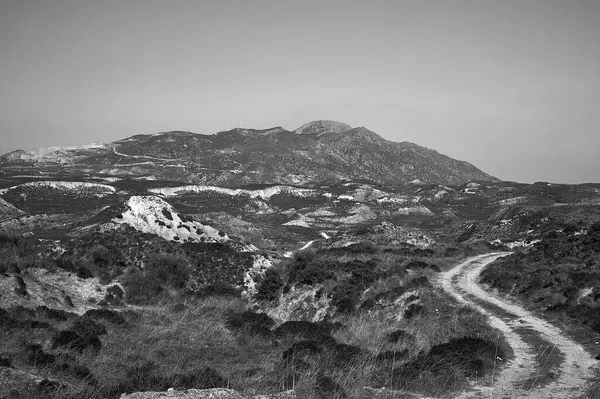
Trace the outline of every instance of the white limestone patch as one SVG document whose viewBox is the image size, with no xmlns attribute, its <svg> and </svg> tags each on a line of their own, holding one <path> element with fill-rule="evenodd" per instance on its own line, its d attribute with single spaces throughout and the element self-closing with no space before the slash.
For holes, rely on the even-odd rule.
<svg viewBox="0 0 600 399">
<path fill-rule="evenodd" d="M 98 278 L 82 279 L 71 273 L 59 269 L 52 271 L 36 268 L 31 268 L 21 273 L 27 294 L 26 296 L 17 295 L 14 289 L 15 285 L 15 276 L 0 275 L 0 289 L 3 294 L 0 298 L 0 307 L 5 308 L 13 307 L 18 305 L 34 309 L 38 306 L 46 306 L 53 309 L 59 309 L 83 315 L 89 309 L 96 308 L 98 303 L 105 297 L 107 286 L 101 285 Z"/>
<path fill-rule="evenodd" d="M 286 222 L 287 223 L 281 224 L 284 226 L 293 226 L 306 227 L 306 228 L 310 227 L 310 226 L 307 221 L 303 218 L 299 218 L 301 219 L 298 219 Z"/>
<path fill-rule="evenodd" d="M 308 197 L 317 195 L 317 191 L 313 189 L 298 188 L 296 187 L 279 185 L 257 190 L 241 189 L 232 189 L 214 186 L 200 185 L 189 185 L 184 186 L 165 188 L 158 188 L 150 189 L 149 191 L 155 194 L 159 194 L 168 197 L 173 197 L 190 193 L 211 192 L 215 192 L 232 196 L 243 195 L 249 196 L 251 198 L 257 198 L 268 199 L 274 195 L 285 194 L 302 197 Z"/>
<path fill-rule="evenodd" d="M 434 214 L 433 212 L 423 205 L 415 205 L 417 206 L 405 207 L 401 207 L 397 209 L 397 213 L 403 215 L 423 215 L 430 216 Z"/>
<path fill-rule="evenodd" d="M 256 294 L 257 290 L 257 282 L 265 273 L 267 269 L 273 266 L 273 263 L 267 258 L 261 255 L 253 255 L 253 264 L 244 274 L 244 283 L 245 291 L 241 294 L 245 297 L 250 298 Z"/>
<path fill-rule="evenodd" d="M 526 248 L 530 247 L 542 241 L 540 239 L 536 239 L 532 240 L 526 239 L 516 241 L 508 242 L 502 242 L 502 240 L 498 239 L 495 240 L 490 243 L 492 244 L 496 244 L 503 245 L 509 248 L 509 249 L 520 248 Z"/>
<path fill-rule="evenodd" d="M 99 197 L 115 193 L 116 191 L 115 187 L 108 185 L 96 183 L 61 181 L 38 181 L 34 182 L 30 182 L 21 184 L 0 190 L 0 195 L 4 195 L 17 188 L 45 188 L 63 191 L 75 192 L 79 194 L 88 195 L 93 195 Z"/>
<path fill-rule="evenodd" d="M 492 203 L 493 205 L 508 206 L 515 205 L 526 201 L 528 197 L 520 196 L 522 197 L 518 197 L 510 198 L 498 201 Z"/>
<path fill-rule="evenodd" d="M 44 163 L 67 164 L 72 163 L 73 160 L 79 156 L 86 156 L 92 153 L 103 152 L 107 150 L 108 144 L 96 143 L 77 146 L 60 146 L 48 147 L 32 150 L 20 150 L 14 151 L 3 156 L 10 161 L 19 161 Z"/>
<path fill-rule="evenodd" d="M 213 227 L 204 225 L 197 221 L 190 219 L 182 220 L 179 214 L 173 210 L 170 204 L 158 197 L 154 196 L 131 196 L 126 204 L 127 210 L 121 214 L 122 218 L 116 218 L 111 221 L 116 223 L 127 224 L 139 231 L 157 235 L 169 241 L 188 242 L 226 242 L 230 238 L 224 233 L 219 231 Z"/>
<path fill-rule="evenodd" d="M 24 212 L 3 199 L 1 197 L 0 200 L 0 215 L 1 217 L 14 216 L 20 215 L 24 213 Z"/>
</svg>

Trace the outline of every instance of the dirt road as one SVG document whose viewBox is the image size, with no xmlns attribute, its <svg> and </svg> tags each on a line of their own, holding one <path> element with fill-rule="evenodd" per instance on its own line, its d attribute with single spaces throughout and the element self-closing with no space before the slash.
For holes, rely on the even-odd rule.
<svg viewBox="0 0 600 399">
<path fill-rule="evenodd" d="M 470 258 L 449 271 L 442 274 L 440 282 L 444 289 L 461 302 L 470 305 L 488 316 L 491 325 L 501 331 L 514 352 L 514 358 L 502 369 L 494 372 L 493 383 L 489 386 L 476 386 L 472 391 L 463 393 L 460 398 L 577 398 L 600 397 L 600 392 L 590 394 L 589 389 L 590 384 L 598 375 L 598 362 L 580 345 L 565 335 L 561 330 L 531 313 L 515 302 L 495 295 L 483 289 L 478 283 L 481 271 L 489 264 L 500 257 L 508 255 L 508 253 L 491 253 Z"/>
</svg>

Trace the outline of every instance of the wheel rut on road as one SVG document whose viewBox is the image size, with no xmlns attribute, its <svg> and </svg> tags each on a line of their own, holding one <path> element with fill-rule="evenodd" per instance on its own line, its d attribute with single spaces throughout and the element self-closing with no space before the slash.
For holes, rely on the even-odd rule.
<svg viewBox="0 0 600 399">
<path fill-rule="evenodd" d="M 495 370 L 492 383 L 488 386 L 474 386 L 472 390 L 461 394 L 458 398 L 476 398 L 480 397 L 495 398 L 587 398 L 589 387 L 598 372 L 598 362 L 578 343 L 572 340 L 558 328 L 527 310 L 514 301 L 495 295 L 487 291 L 478 283 L 480 274 L 484 268 L 498 258 L 510 254 L 505 252 L 481 255 L 470 258 L 448 271 L 440 275 L 440 282 L 443 288 L 460 302 L 471 306 L 487 316 L 491 326 L 501 331 L 514 353 L 514 357 L 500 370 Z"/>
</svg>

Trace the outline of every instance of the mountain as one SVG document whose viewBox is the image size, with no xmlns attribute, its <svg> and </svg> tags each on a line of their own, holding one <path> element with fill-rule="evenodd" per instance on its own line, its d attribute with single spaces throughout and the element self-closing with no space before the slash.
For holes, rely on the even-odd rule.
<svg viewBox="0 0 600 399">
<path fill-rule="evenodd" d="M 312 121 L 292 131 L 279 127 L 261 130 L 238 128 L 209 135 L 180 131 L 137 135 L 110 143 L 71 147 L 53 147 L 29 151 L 17 150 L 0 157 L 0 168 L 17 168 L 22 172 L 99 174 L 120 177 L 130 176 L 153 180 L 175 180 L 184 182 L 236 186 L 257 183 L 307 184 L 326 181 L 364 179 L 389 184 L 395 184 L 418 180 L 424 183 L 457 184 L 475 180 L 493 181 L 498 180 L 466 162 L 456 160 L 430 149 L 407 142 L 392 142 L 364 127 L 353 128 L 341 122 L 327 121 Z"/>
</svg>

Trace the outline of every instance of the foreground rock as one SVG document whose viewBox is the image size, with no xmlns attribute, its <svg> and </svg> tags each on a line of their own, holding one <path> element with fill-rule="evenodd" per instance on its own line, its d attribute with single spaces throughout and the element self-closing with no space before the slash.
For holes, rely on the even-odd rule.
<svg viewBox="0 0 600 399">
<path fill-rule="evenodd" d="M 213 389 L 192 389 L 181 391 L 172 390 L 165 392 L 140 392 L 129 394 L 123 394 L 120 399 L 160 399 L 167 398 L 190 399 L 288 399 L 295 398 L 294 390 L 273 394 L 252 396 L 252 395 L 243 394 L 234 390 L 222 388 L 215 388 Z"/>
</svg>

